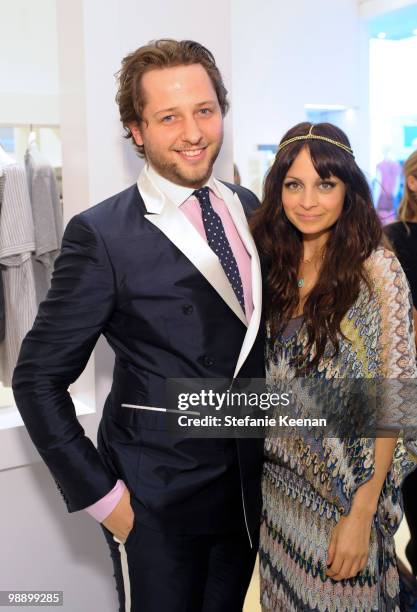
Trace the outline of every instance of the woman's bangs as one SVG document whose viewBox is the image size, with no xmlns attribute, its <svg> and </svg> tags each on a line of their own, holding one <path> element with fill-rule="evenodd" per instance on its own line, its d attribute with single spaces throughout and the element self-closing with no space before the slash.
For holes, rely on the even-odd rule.
<svg viewBox="0 0 417 612">
<path fill-rule="evenodd" d="M 335 145 L 322 142 L 312 141 L 307 144 L 313 165 L 320 178 L 327 179 L 331 176 L 335 176 L 346 183 L 349 175 L 348 168 L 351 160 L 347 160 L 348 153 L 346 153 Z"/>
</svg>

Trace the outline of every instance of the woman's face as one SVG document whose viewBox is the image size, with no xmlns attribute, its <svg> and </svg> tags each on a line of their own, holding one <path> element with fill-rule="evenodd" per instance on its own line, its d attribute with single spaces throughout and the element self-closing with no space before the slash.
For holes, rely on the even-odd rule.
<svg viewBox="0 0 417 612">
<path fill-rule="evenodd" d="M 282 202 L 285 213 L 290 222 L 302 233 L 305 239 L 311 239 L 326 235 L 342 213 L 346 190 L 345 184 L 334 175 L 324 180 L 317 173 L 312 162 L 308 147 L 303 147 L 286 174 L 282 189 Z"/>
<path fill-rule="evenodd" d="M 408 187 L 413 194 L 417 194 L 417 178 L 414 176 L 410 174 L 407 178 L 407 183 Z"/>
</svg>

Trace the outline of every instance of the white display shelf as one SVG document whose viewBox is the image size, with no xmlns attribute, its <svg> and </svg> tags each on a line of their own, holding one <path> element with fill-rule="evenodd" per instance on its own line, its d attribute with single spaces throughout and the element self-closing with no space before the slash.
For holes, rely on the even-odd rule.
<svg viewBox="0 0 417 612">
<path fill-rule="evenodd" d="M 0 470 L 10 469 L 40 461 L 40 457 L 30 438 L 15 404 L 11 388 L 0 387 Z M 76 413 L 85 432 L 91 439 L 95 438 L 100 415 L 96 411 L 96 397 L 94 356 L 92 355 L 86 367 L 78 380 L 70 386 L 69 391 L 75 407 Z"/>
<path fill-rule="evenodd" d="M 0 430 L 1 430 L 24 426 L 21 416 L 14 404 L 13 405 L 0 407 Z M 95 413 L 95 408 L 73 397 L 72 399 L 75 407 L 77 416 Z"/>
<path fill-rule="evenodd" d="M 94 364 L 94 356 L 92 355 L 86 367 L 78 380 L 69 387 L 69 391 L 75 407 L 77 416 L 92 414 L 95 412 L 95 387 Z M 0 431 L 25 426 L 18 411 L 14 399 L 11 387 L 4 387 L 0 382 Z"/>
</svg>

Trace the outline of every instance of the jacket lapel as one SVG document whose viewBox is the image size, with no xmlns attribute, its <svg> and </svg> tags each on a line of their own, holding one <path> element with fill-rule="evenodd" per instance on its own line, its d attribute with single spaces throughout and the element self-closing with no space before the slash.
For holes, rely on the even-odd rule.
<svg viewBox="0 0 417 612">
<path fill-rule="evenodd" d="M 251 257 L 251 268 L 252 296 L 254 309 L 249 323 L 241 349 L 235 369 L 234 378 L 237 376 L 243 364 L 248 356 L 258 334 L 261 317 L 262 305 L 262 283 L 261 268 L 258 253 L 252 236 L 250 232 L 244 210 L 237 193 L 233 193 L 226 185 L 216 180 L 216 185 L 223 198 L 226 203 L 242 241 Z"/>
<path fill-rule="evenodd" d="M 147 210 L 146 219 L 160 229 L 167 237 L 192 263 L 213 287 L 241 321 L 247 326 L 247 320 L 219 260 L 212 250 L 187 218 L 172 201 L 153 184 L 148 175 L 145 167 L 140 174 L 137 185 Z"/>
</svg>

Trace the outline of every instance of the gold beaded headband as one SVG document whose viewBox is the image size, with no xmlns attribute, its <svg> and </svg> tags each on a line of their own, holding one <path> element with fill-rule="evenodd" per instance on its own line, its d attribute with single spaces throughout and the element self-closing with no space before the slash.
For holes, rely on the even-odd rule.
<svg viewBox="0 0 417 612">
<path fill-rule="evenodd" d="M 296 136 L 286 140 L 280 144 L 278 148 L 278 152 L 288 145 L 294 142 L 302 140 L 311 140 L 309 139 L 319 140 L 335 145 L 344 150 L 354 157 L 353 150 L 348 146 L 340 142 L 327 137 L 314 134 L 312 132 L 314 125 L 311 125 L 309 132 L 305 135 Z"/>
</svg>

